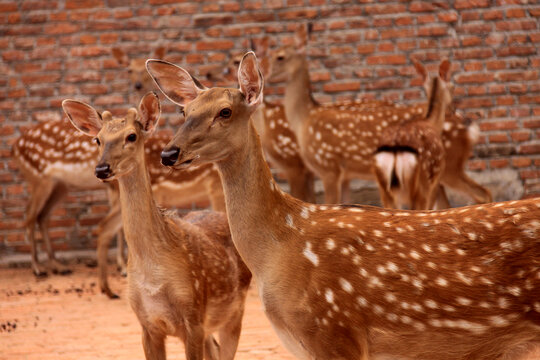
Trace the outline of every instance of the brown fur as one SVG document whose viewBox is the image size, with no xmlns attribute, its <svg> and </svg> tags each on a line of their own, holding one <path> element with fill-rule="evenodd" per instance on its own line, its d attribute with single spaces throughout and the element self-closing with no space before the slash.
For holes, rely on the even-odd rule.
<svg viewBox="0 0 540 360">
<path fill-rule="evenodd" d="M 158 209 L 152 195 L 150 177 L 145 164 L 144 139 L 151 133 L 159 118 L 159 101 L 154 93 L 150 93 L 143 98 L 138 112 L 132 108 L 124 118 L 113 118 L 109 112 L 102 113 L 103 124 L 98 120 L 89 126 L 87 134 L 94 135 L 100 140 L 99 155 L 99 165 L 108 164 L 110 171 L 106 179 L 119 181 L 121 211 L 126 239 L 129 246 L 128 277 L 129 301 L 143 328 L 143 347 L 147 359 L 165 359 L 165 337 L 169 335 L 179 337 L 185 342 L 186 358 L 195 360 L 210 359 L 233 359 L 238 344 L 245 299 L 251 276 L 248 269 L 243 264 L 232 243 L 226 218 L 223 213 L 201 212 L 191 214 L 182 219 Z M 63 106 L 74 125 L 80 129 L 80 123 L 86 119 L 77 116 L 78 110 L 89 105 L 65 99 Z M 213 339 L 213 332 L 219 332 L 220 346 Z M 136 139 L 131 141 L 127 138 L 133 135 Z"/>
<path fill-rule="evenodd" d="M 473 206 L 442 211 L 403 211 L 365 206 L 309 205 L 281 192 L 274 182 L 264 159 L 259 139 L 249 118 L 260 102 L 245 101 L 245 91 L 262 92 L 262 78 L 239 90 L 218 88 L 202 90 L 184 103 L 187 120 L 170 143 L 182 150 L 177 167 L 189 166 L 186 161 L 195 158 L 200 162 L 213 162 L 217 164 L 223 180 L 228 216 L 234 243 L 257 281 L 266 314 L 284 343 L 297 357 L 307 359 L 379 359 L 386 355 L 398 359 L 479 360 L 516 360 L 531 355 L 540 343 L 540 200 L 533 199 Z M 152 62 L 146 65 L 155 78 L 186 72 L 170 64 Z M 233 108 L 233 116 L 219 126 L 211 126 L 222 106 Z M 255 73 L 253 60 L 239 64 L 245 73 Z M 176 79 L 185 86 L 194 86 L 183 74 Z M 166 94 L 178 88 L 165 86 L 161 90 Z"/>
<path fill-rule="evenodd" d="M 273 52 L 271 63 L 273 81 L 287 81 L 284 103 L 286 116 L 291 128 L 299 142 L 300 153 L 307 167 L 322 179 L 325 190 L 325 202 L 330 203 L 340 202 L 343 183 L 353 178 L 373 178 L 371 170 L 371 156 L 376 150 L 381 133 L 387 127 L 404 120 L 425 118 L 425 110 L 423 105 L 405 106 L 381 102 L 370 105 L 368 100 L 359 104 L 355 102 L 320 105 L 312 100 L 311 87 L 306 56 L 303 50 L 307 41 L 306 27 L 301 27 L 296 36 L 297 43 L 293 46 L 283 46 Z M 446 148 L 451 148 L 452 159 L 446 161 L 448 168 L 443 174 L 443 184 L 472 195 L 476 202 L 491 202 L 491 196 L 488 191 L 468 178 L 463 170 L 473 144 L 467 136 L 467 128 L 451 119 L 447 118 L 442 140 Z M 448 207 L 448 201 L 444 196 L 441 202 Z M 457 144 L 467 142 L 465 147 Z"/>
</svg>

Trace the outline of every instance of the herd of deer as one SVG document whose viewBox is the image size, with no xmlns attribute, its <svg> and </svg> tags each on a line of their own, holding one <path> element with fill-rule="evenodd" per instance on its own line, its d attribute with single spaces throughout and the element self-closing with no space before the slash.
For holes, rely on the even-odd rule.
<svg viewBox="0 0 540 360">
<path fill-rule="evenodd" d="M 47 231 L 49 215 L 69 188 L 92 188 L 107 185 L 112 209 L 99 225 L 98 254 L 100 289 L 110 297 L 116 296 L 108 286 L 106 270 L 108 244 L 115 233 L 123 233 L 128 246 L 128 299 L 143 328 L 143 347 L 147 359 L 165 359 L 165 336 L 176 336 L 184 340 L 187 359 L 233 359 L 237 348 L 246 294 L 253 274 L 265 312 L 284 345 L 299 359 L 395 359 L 540 360 L 540 199 L 492 203 L 490 193 L 465 175 L 464 164 L 475 141 L 475 125 L 468 126 L 452 108 L 452 87 L 448 80 L 450 62 L 441 62 L 438 75 L 430 78 L 422 65 L 414 63 L 423 80 L 428 101 L 426 106 L 405 106 L 375 99 L 321 106 L 311 96 L 305 49 L 308 34 L 304 27 L 299 28 L 294 46 L 283 46 L 268 54 L 264 41 L 258 49 L 260 62 L 252 51 L 229 64 L 238 68 L 238 88 L 207 88 L 185 70 L 163 60 L 130 63 L 118 49 L 114 55 L 134 72 L 146 72 L 167 98 L 182 108 L 186 120 L 171 140 L 153 134 L 161 114 L 159 97 L 151 92 L 143 96 L 137 109 L 131 107 L 123 118 L 72 99 L 61 103 L 74 128 L 66 121 L 41 123 L 28 130 L 14 145 L 14 154 L 32 193 L 26 214 L 26 232 L 32 248 L 32 267 L 37 276 L 47 272 L 38 262 L 34 229 L 37 222 L 49 255 L 48 269 L 54 272 L 70 271 L 56 261 Z M 377 179 L 384 208 L 336 204 L 348 198 L 348 182 L 355 178 Z M 263 102 L 264 72 L 274 81 L 286 81 L 284 106 Z M 206 197 L 215 211 L 194 211 L 182 218 L 155 205 L 176 206 Z M 479 205 L 450 209 L 443 187 L 450 187 L 468 193 Z M 291 195 L 284 193 L 272 178 L 266 158 L 285 175 L 291 186 Z M 313 177 L 323 180 L 326 205 L 314 205 Z M 140 77 L 134 82 L 136 89 L 145 86 Z M 125 265 L 120 250 L 119 265 Z"/>
</svg>

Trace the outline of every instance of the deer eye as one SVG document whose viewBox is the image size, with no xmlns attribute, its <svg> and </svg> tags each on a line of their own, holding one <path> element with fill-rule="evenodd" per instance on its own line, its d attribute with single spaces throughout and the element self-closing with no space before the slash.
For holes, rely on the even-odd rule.
<svg viewBox="0 0 540 360">
<path fill-rule="evenodd" d="M 284 56 L 278 56 L 277 59 L 279 61 L 283 61 L 284 60 Z"/>
<path fill-rule="evenodd" d="M 132 69 L 128 69 L 127 73 L 128 72 L 130 74 L 134 71 Z"/>
<path fill-rule="evenodd" d="M 137 138 L 136 134 L 131 134 L 127 136 L 126 139 L 129 142 L 135 142 Z"/>
<path fill-rule="evenodd" d="M 234 63 L 234 65 L 238 66 L 240 63 L 240 61 L 236 60 L 232 63 Z"/>
<path fill-rule="evenodd" d="M 185 117 L 186 116 L 185 111 L 184 109 L 181 109 L 179 110 L 180 114 L 183 114 L 181 115 Z"/>
<path fill-rule="evenodd" d="M 99 146 L 101 145 L 99 138 L 96 137 L 92 140 Z"/>
<path fill-rule="evenodd" d="M 232 114 L 232 110 L 229 108 L 225 108 L 221 110 L 219 114 L 221 118 L 229 118 Z"/>
</svg>

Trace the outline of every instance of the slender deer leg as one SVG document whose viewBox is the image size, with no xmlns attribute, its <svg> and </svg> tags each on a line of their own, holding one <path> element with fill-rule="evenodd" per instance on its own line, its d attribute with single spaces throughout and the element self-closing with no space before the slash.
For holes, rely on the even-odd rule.
<svg viewBox="0 0 540 360">
<path fill-rule="evenodd" d="M 32 265 L 33 271 L 36 276 L 43 276 L 47 275 L 46 269 L 41 265 L 39 263 L 37 251 L 37 246 L 35 236 L 35 226 L 37 221 L 38 215 L 50 196 L 54 188 L 54 181 L 44 181 L 39 184 L 31 185 L 31 195 L 26 210 L 26 218 L 25 223 L 27 240 L 31 246 Z"/>
<path fill-rule="evenodd" d="M 489 190 L 480 185 L 470 178 L 464 173 L 461 173 L 456 175 L 458 176 L 447 177 L 441 180 L 443 184 L 451 188 L 464 192 L 470 196 L 474 199 L 476 203 L 487 203 L 493 201 L 491 194 Z"/>
<path fill-rule="evenodd" d="M 109 245 L 115 233 L 120 232 L 122 224 L 121 217 L 121 213 L 118 204 L 110 209 L 108 214 L 100 223 L 98 227 L 99 233 L 97 243 L 98 273 L 99 283 L 101 291 L 106 294 L 109 298 L 114 299 L 119 296 L 112 292 L 109 286 L 107 275 L 108 271 L 107 262 L 108 264 L 107 258 Z"/>
<path fill-rule="evenodd" d="M 441 209 L 445 209 L 450 207 L 450 203 L 449 203 L 445 188 L 441 185 L 440 184 L 436 190 L 437 191 L 436 198 L 434 206 L 434 209 L 440 210 Z"/>
<path fill-rule="evenodd" d="M 142 342 L 146 360 L 166 360 L 165 337 L 161 335 L 151 334 L 147 329 L 143 328 Z"/>
<path fill-rule="evenodd" d="M 237 349 L 241 331 L 242 326 L 243 308 L 233 317 L 231 321 L 227 324 L 219 331 L 220 347 L 220 360 L 233 360 Z"/>
<path fill-rule="evenodd" d="M 185 348 L 186 360 L 203 360 L 204 350 L 204 341 L 205 337 L 204 330 L 203 326 L 199 323 L 195 325 L 188 320 L 186 322 L 186 335 Z"/>
<path fill-rule="evenodd" d="M 209 335 L 205 340 L 204 358 L 207 360 L 222 360 L 223 358 L 224 357 L 220 357 L 220 347 L 213 336 Z"/>
<path fill-rule="evenodd" d="M 125 243 L 124 238 L 124 234 L 122 229 L 121 229 L 117 232 L 116 236 L 117 242 L 117 255 L 116 253 L 117 268 L 123 277 L 127 276 L 127 266 L 124 251 L 124 247 Z"/>
<path fill-rule="evenodd" d="M 313 175 L 306 169 L 300 172 L 293 168 L 284 170 L 287 180 L 290 185 L 290 192 L 292 196 L 297 198 L 308 202 L 315 203 L 316 201 L 314 190 L 313 179 Z"/>
<path fill-rule="evenodd" d="M 330 204 L 338 204 L 341 200 L 341 182 L 339 181 L 340 177 L 335 174 L 327 173 L 322 179 L 325 191 L 325 203 Z"/>
<path fill-rule="evenodd" d="M 67 193 L 67 186 L 62 183 L 57 183 L 52 191 L 50 196 L 43 207 L 37 219 L 46 248 L 48 255 L 48 267 L 53 273 L 57 274 L 66 275 L 72 272 L 69 268 L 62 264 L 56 259 L 49 235 L 49 222 L 52 211 L 65 196 Z"/>
<path fill-rule="evenodd" d="M 351 203 L 351 198 L 350 181 L 348 180 L 343 180 L 341 184 L 341 203 L 346 204 Z"/>
<path fill-rule="evenodd" d="M 219 211 L 226 212 L 225 204 L 225 200 L 222 188 L 221 181 L 218 179 L 209 179 L 207 187 L 207 191 L 210 201 L 211 206 L 214 211 Z"/>
</svg>

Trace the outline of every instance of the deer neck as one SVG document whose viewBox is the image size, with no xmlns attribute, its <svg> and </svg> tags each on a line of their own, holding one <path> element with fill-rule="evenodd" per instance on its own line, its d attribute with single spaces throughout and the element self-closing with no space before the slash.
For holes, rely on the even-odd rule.
<svg viewBox="0 0 540 360">
<path fill-rule="evenodd" d="M 118 179 L 120 196 L 121 212 L 125 237 L 129 247 L 130 255 L 135 260 L 145 259 L 155 255 L 157 247 L 155 242 L 159 240 L 166 240 L 167 236 L 166 225 L 162 215 L 154 201 L 151 187 L 150 176 L 145 164 L 144 156 L 140 156 L 138 161 L 135 162 L 134 167 L 131 171 Z"/>
<path fill-rule="evenodd" d="M 445 120 L 445 116 L 447 105 L 444 101 L 444 93 L 439 89 L 433 89 L 433 90 L 428 100 L 428 104 L 426 116 L 426 120 L 435 126 L 435 127 L 439 133 L 442 133 L 443 125 Z"/>
<path fill-rule="evenodd" d="M 290 230 L 285 227 L 286 210 L 283 204 L 285 196 L 274 181 L 263 156 L 260 140 L 250 119 L 247 145 L 234 152 L 226 159 L 217 163 L 218 168 L 224 189 L 227 213 L 233 241 L 243 259 L 252 272 L 259 277 L 271 266 L 270 258 L 276 254 L 278 242 L 286 241 L 285 237 L 277 235 Z"/>
<path fill-rule="evenodd" d="M 292 130 L 300 142 L 302 137 L 302 127 L 311 109 L 315 104 L 312 97 L 308 66 L 306 59 L 302 58 L 303 59 L 298 59 L 297 64 L 292 70 L 286 84 L 284 106 L 286 116 Z"/>
</svg>

